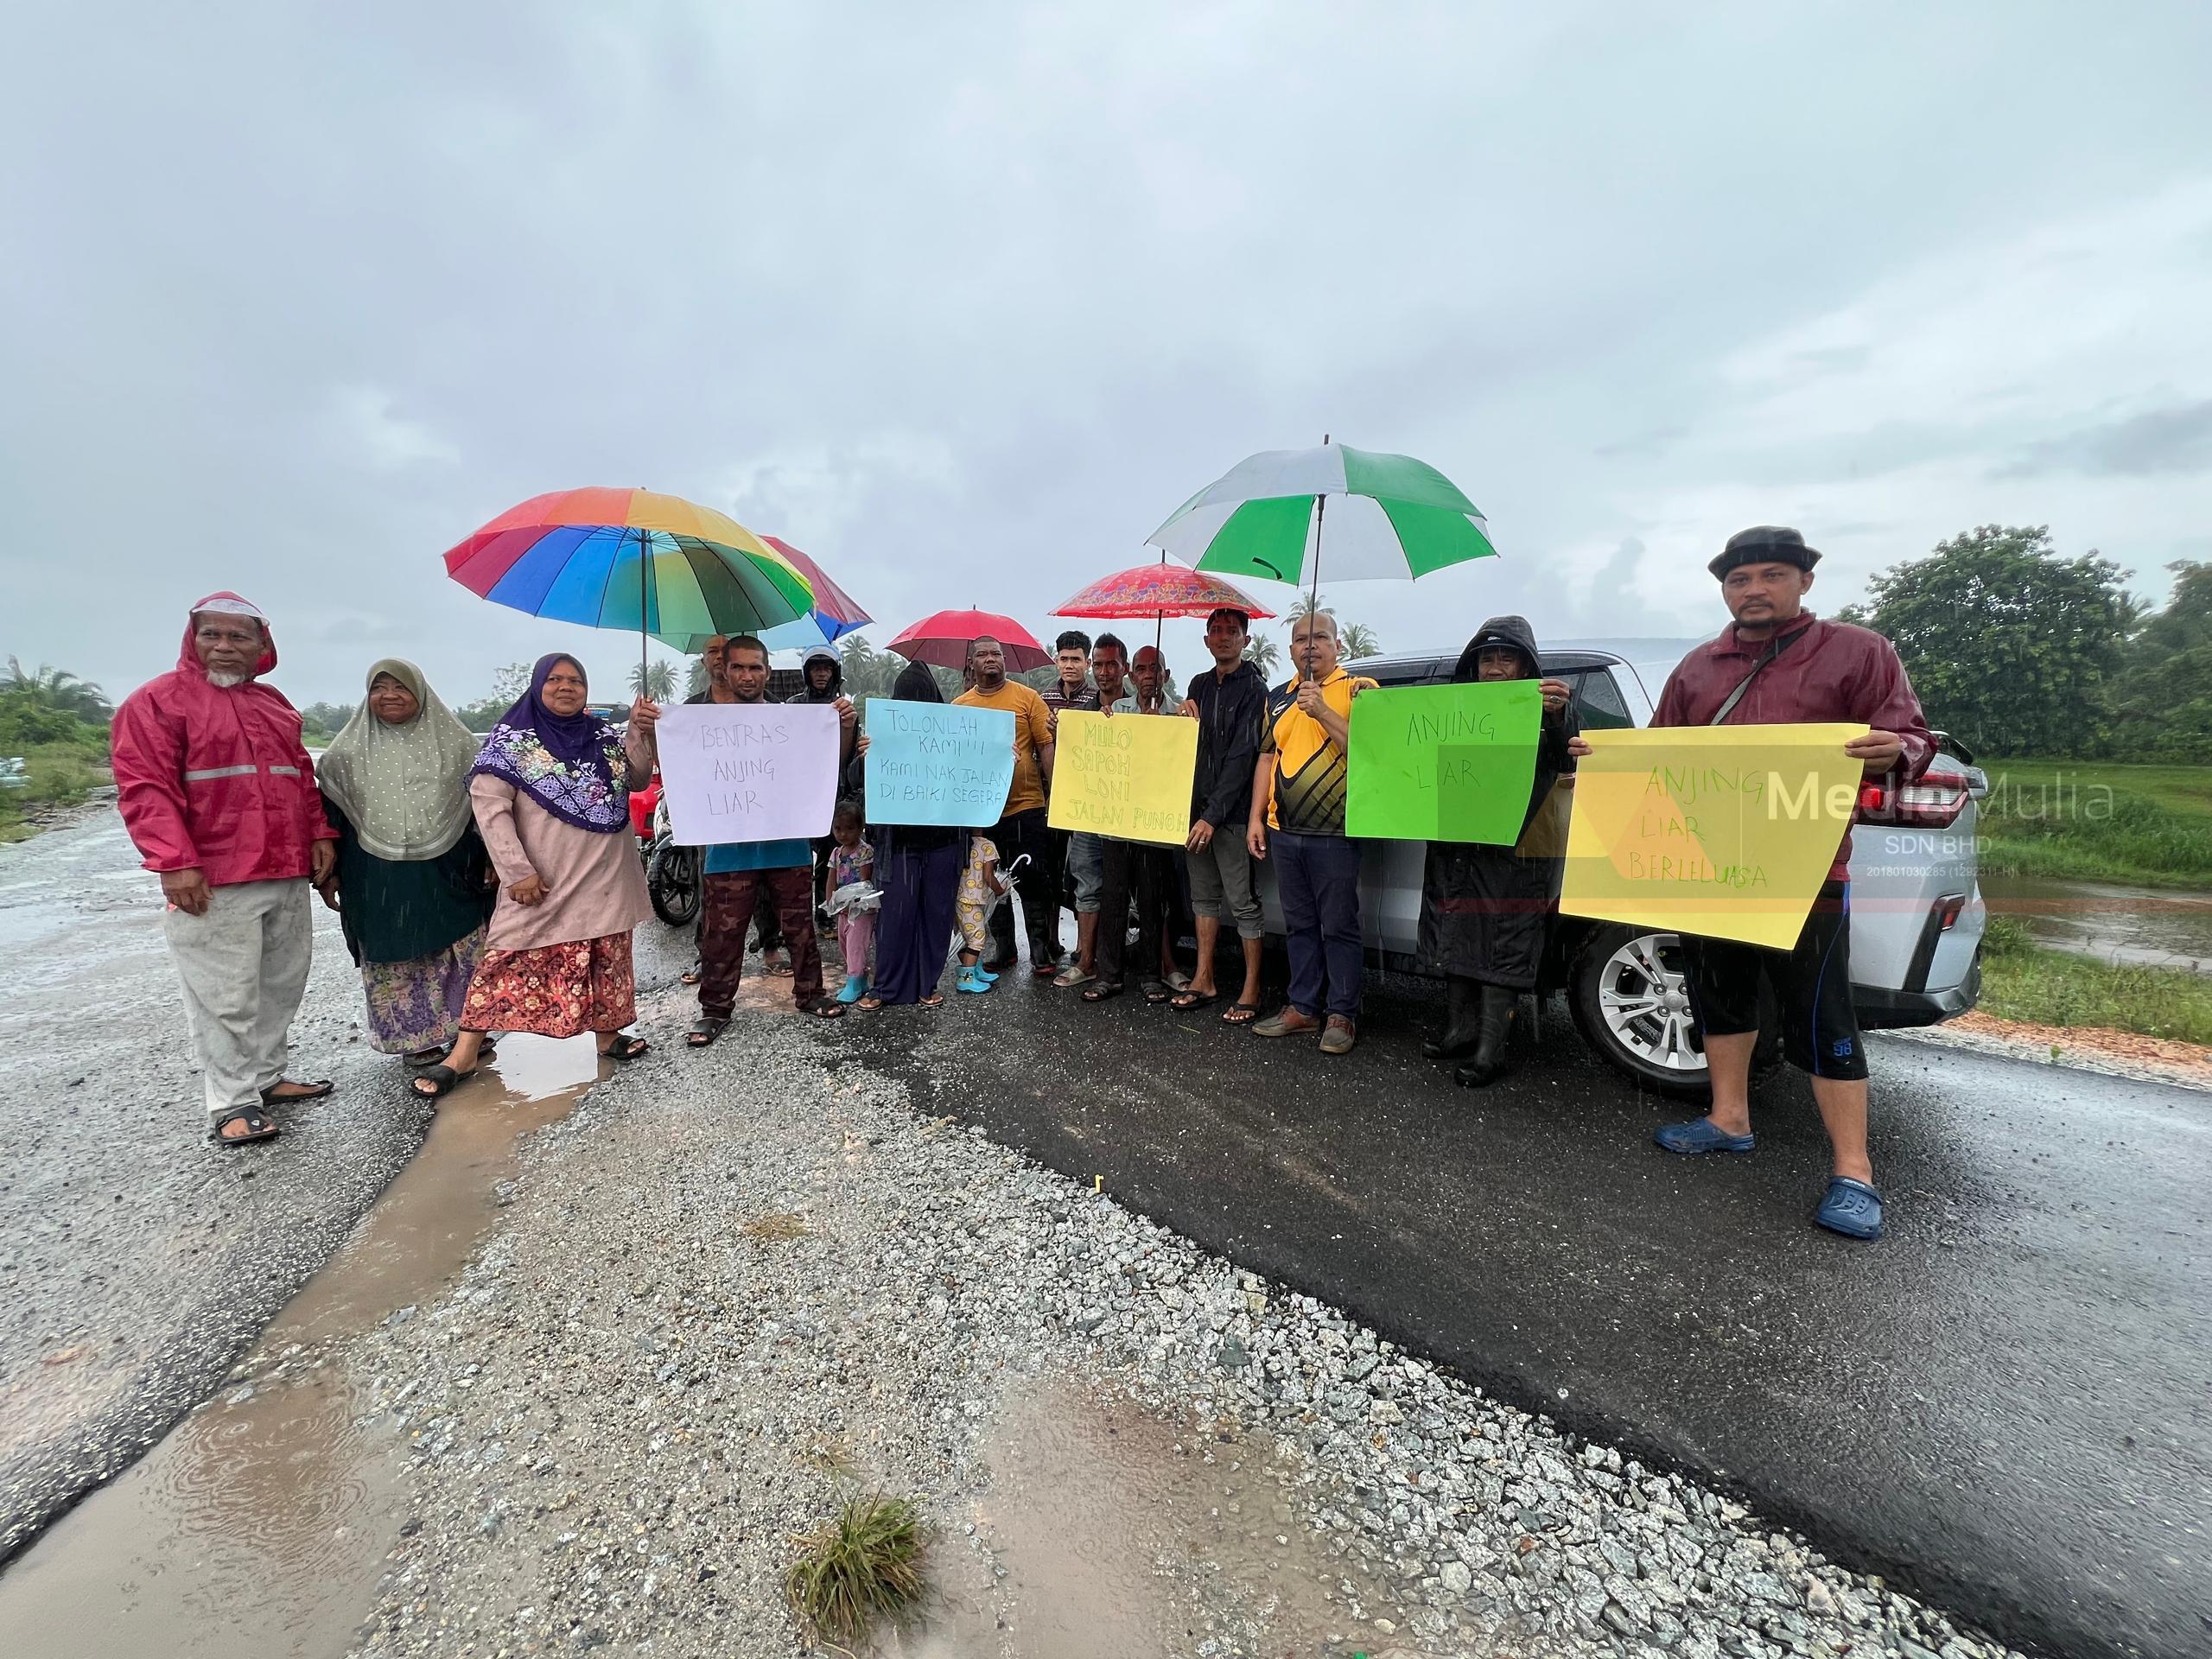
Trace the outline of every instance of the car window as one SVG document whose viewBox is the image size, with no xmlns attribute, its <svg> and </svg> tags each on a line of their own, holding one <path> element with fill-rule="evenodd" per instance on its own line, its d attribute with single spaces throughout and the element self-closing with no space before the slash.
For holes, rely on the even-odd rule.
<svg viewBox="0 0 2212 1659">
<path fill-rule="evenodd" d="M 1401 659 L 1374 664 L 1357 665 L 1353 671 L 1376 681 L 1379 687 L 1393 688 L 1428 684 L 1438 682 L 1440 664 L 1434 659 L 1407 661 Z"/>
<path fill-rule="evenodd" d="M 1584 729 L 1613 729 L 1632 727 L 1635 721 L 1610 671 L 1600 668 L 1567 676 L 1573 702 Z"/>
</svg>

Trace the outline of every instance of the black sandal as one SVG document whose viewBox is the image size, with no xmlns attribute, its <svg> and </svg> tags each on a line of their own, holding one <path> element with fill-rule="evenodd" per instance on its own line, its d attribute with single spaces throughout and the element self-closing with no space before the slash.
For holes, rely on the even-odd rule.
<svg viewBox="0 0 2212 1659">
<path fill-rule="evenodd" d="M 601 1057 L 618 1061 L 627 1061 L 640 1057 L 648 1051 L 650 1046 L 646 1040 L 633 1034 L 617 1033 L 615 1041 L 609 1046 L 597 1051 Z"/>
<path fill-rule="evenodd" d="M 257 1109 L 246 1108 L 232 1113 L 211 1126 L 210 1139 L 220 1147 L 238 1147 L 276 1138 L 281 1132 L 276 1122 Z M 249 1132 L 242 1135 L 226 1136 L 220 1132 L 230 1124 L 242 1122 L 246 1124 Z"/>
<path fill-rule="evenodd" d="M 1143 982 L 1142 990 L 1144 1000 L 1148 1005 L 1160 1005 L 1170 1001 L 1171 991 L 1164 981 L 1149 980 Z"/>
<path fill-rule="evenodd" d="M 1187 989 L 1172 999 L 1172 1007 L 1179 1011 L 1193 1011 L 1210 1007 L 1218 1001 L 1217 992 L 1201 993 Z"/>
<path fill-rule="evenodd" d="M 1120 982 L 1109 983 L 1102 982 L 1084 988 L 1080 994 L 1084 1001 L 1094 1003 L 1116 997 L 1122 994 L 1124 988 Z"/>
<path fill-rule="evenodd" d="M 1223 1023 L 1233 1026 L 1247 1026 L 1258 1018 L 1262 1011 L 1261 1006 L 1243 1003 L 1240 1001 L 1225 1009 L 1220 1017 Z"/>
<path fill-rule="evenodd" d="M 418 1074 L 410 1083 L 410 1090 L 419 1098 L 435 1102 L 477 1074 L 474 1066 L 467 1072 L 456 1072 L 450 1065 L 441 1063 Z M 423 1086 L 426 1082 L 431 1085 L 427 1089 Z"/>
<path fill-rule="evenodd" d="M 703 1048 L 712 1045 L 731 1022 L 728 1016 L 702 1016 L 689 1030 L 686 1039 L 688 1046 L 694 1048 Z"/>
<path fill-rule="evenodd" d="M 815 1018 L 828 1020 L 843 1018 L 847 1011 L 846 1007 L 833 997 L 824 995 L 816 999 L 805 1007 L 804 1012 Z"/>
<path fill-rule="evenodd" d="M 328 1079 L 317 1080 L 314 1084 L 297 1085 L 302 1091 L 296 1094 L 280 1094 L 276 1092 L 284 1083 L 294 1080 L 280 1078 L 278 1082 L 260 1091 L 260 1096 L 264 1105 L 278 1106 L 289 1106 L 326 1097 L 334 1092 L 334 1081 Z"/>
</svg>

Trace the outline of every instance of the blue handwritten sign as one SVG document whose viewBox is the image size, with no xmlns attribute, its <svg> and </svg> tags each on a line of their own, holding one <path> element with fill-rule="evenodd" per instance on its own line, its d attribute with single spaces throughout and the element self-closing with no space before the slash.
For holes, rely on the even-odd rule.
<svg viewBox="0 0 2212 1659">
<path fill-rule="evenodd" d="M 1001 819 L 1014 772 L 1014 716 L 1007 711 L 871 697 L 865 706 L 865 726 L 870 744 L 864 761 L 868 818 L 874 823 L 970 827 L 991 826 Z"/>
</svg>

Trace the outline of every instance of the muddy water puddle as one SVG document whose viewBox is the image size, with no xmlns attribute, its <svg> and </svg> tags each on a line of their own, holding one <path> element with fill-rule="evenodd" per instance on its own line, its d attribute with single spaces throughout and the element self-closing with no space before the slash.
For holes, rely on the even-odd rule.
<svg viewBox="0 0 2212 1659">
<path fill-rule="evenodd" d="M 288 1304 L 218 1396 L 184 1419 L 139 1464 L 76 1508 L 0 1577 L 0 1624 L 8 1653 L 29 1659 L 145 1659 L 221 1655 L 226 1659 L 308 1659 L 344 1654 L 365 1612 L 402 1517 L 395 1434 L 379 1421 L 358 1421 L 356 1395 L 333 1344 L 435 1294 L 466 1262 L 498 1211 L 498 1184 L 513 1166 L 518 1137 L 566 1116 L 600 1069 L 589 1040 L 508 1037 L 478 1082 L 448 1097 L 419 1151 L 329 1261 Z"/>
<path fill-rule="evenodd" d="M 886 1659 L 1164 1659 L 1199 1650 L 1301 1656 L 1390 1649 L 1413 1659 L 1421 1651 L 1401 1634 L 1384 1641 L 1368 1622 L 1380 1616 L 1403 1624 L 1395 1601 L 1300 1519 L 1270 1437 L 1231 1426 L 1159 1419 L 1129 1399 L 1055 1386 L 1015 1400 L 995 1422 L 985 1454 L 992 1484 L 973 1506 L 974 1537 L 940 1538 L 932 1552 L 932 1592 L 918 1617 L 879 1645 Z"/>
</svg>

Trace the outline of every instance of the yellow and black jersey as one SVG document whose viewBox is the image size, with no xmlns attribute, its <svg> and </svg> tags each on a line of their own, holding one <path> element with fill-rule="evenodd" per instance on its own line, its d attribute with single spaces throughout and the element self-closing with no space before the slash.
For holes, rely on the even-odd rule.
<svg viewBox="0 0 2212 1659">
<path fill-rule="evenodd" d="M 1345 753 L 1331 741 L 1320 722 L 1295 706 L 1299 681 L 1294 680 L 1268 692 L 1266 735 L 1262 752 L 1274 755 L 1274 785 L 1267 817 L 1270 827 L 1298 834 L 1344 835 L 1348 772 Z M 1319 685 L 1327 706 L 1348 720 L 1355 691 L 1376 686 L 1374 680 L 1353 677 L 1339 667 Z"/>
</svg>

